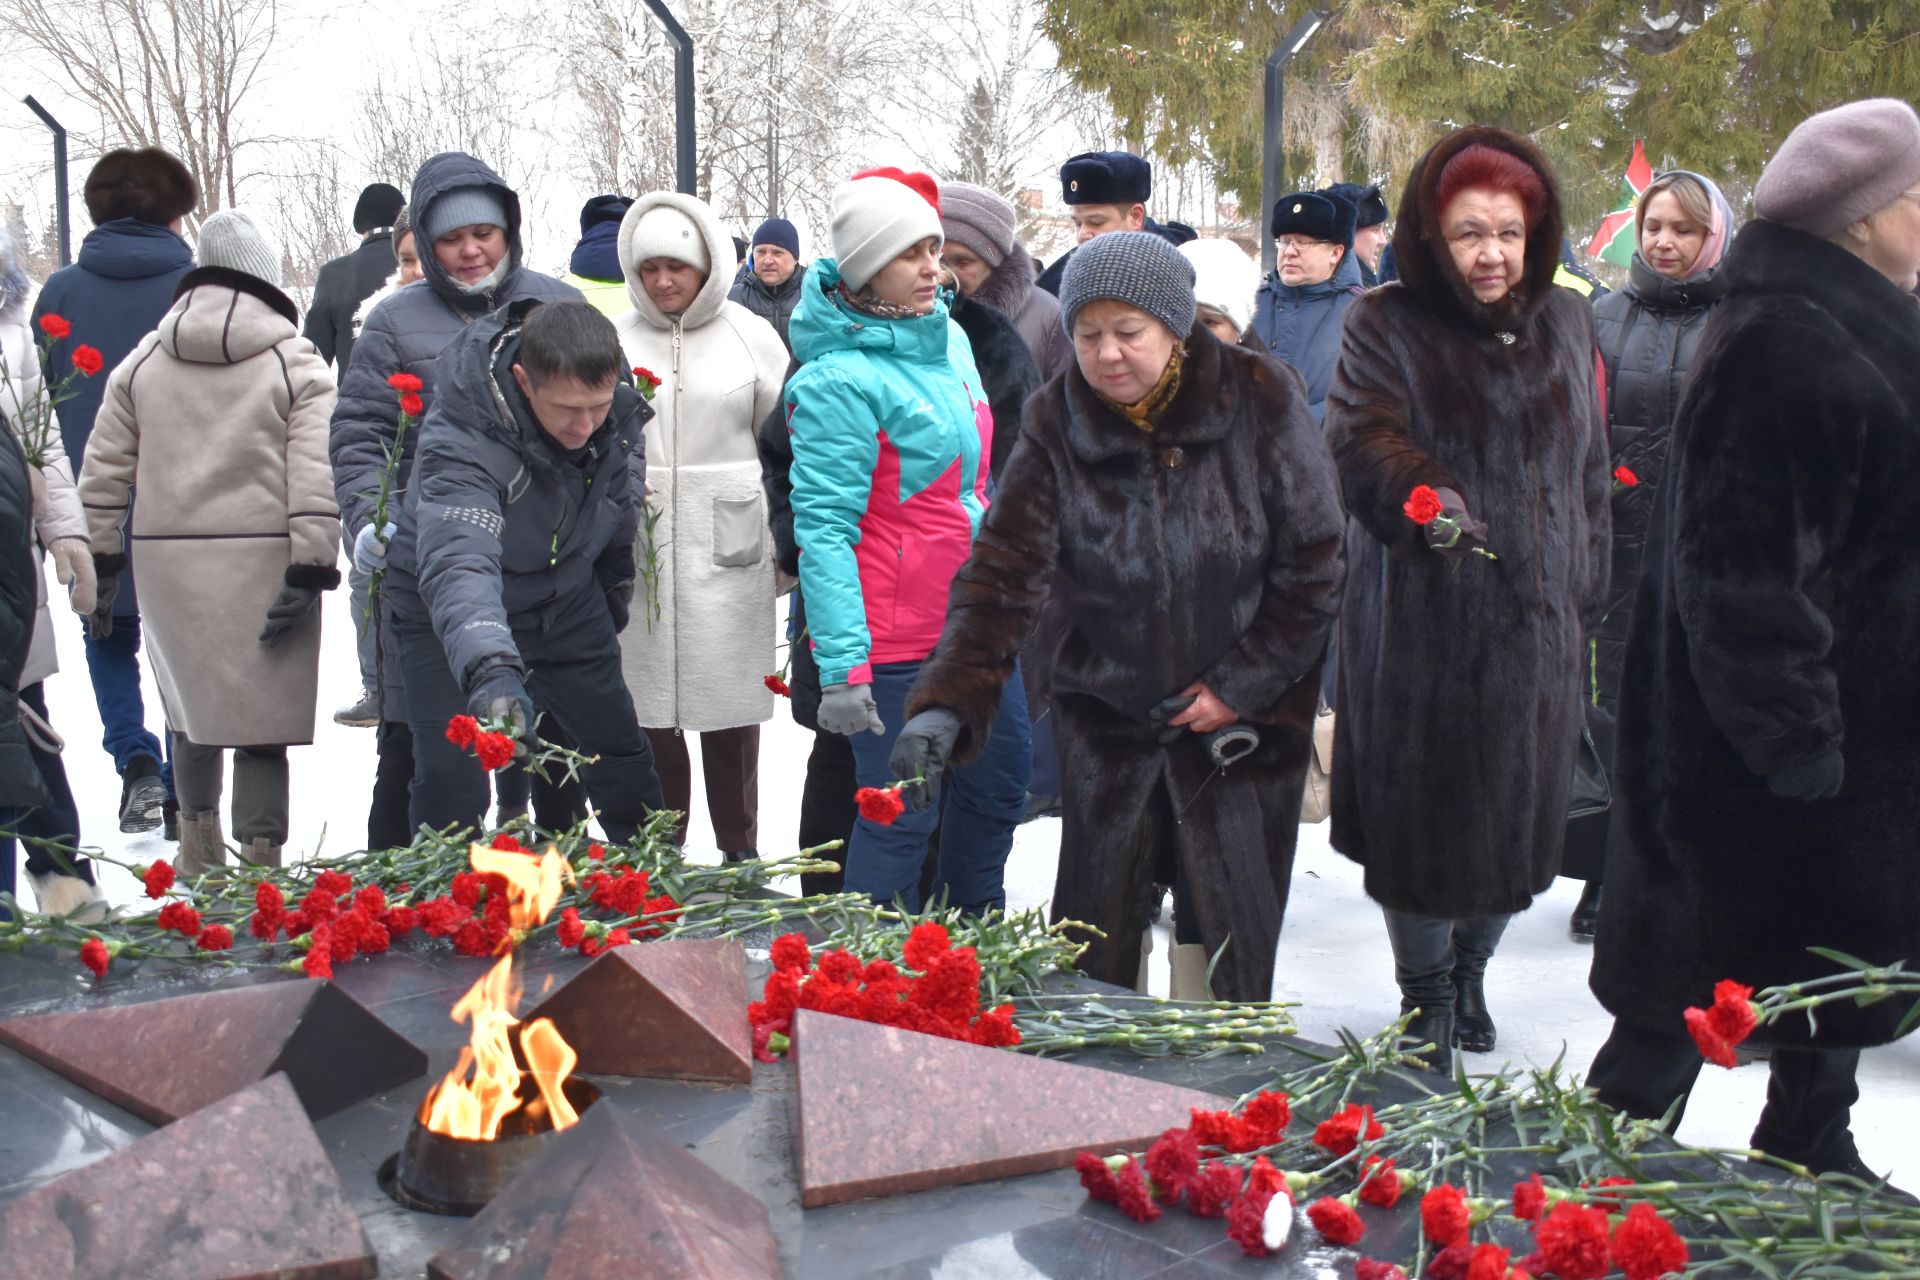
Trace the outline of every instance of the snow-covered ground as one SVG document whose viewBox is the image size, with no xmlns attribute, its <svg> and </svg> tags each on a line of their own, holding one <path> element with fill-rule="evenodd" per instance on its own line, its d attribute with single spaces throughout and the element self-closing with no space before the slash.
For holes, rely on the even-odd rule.
<svg viewBox="0 0 1920 1280">
<path fill-rule="evenodd" d="M 1301 1034 L 1325 1041 L 1341 1026 L 1370 1033 L 1397 1015 L 1398 996 L 1380 913 L 1364 896 L 1358 868 L 1329 848 L 1325 824 L 1302 829 L 1289 912 L 1280 947 L 1276 996 L 1297 1003 Z M 1473 1059 L 1474 1066 L 1492 1070 L 1506 1061 L 1547 1065 L 1562 1056 L 1570 1070 L 1583 1074 L 1611 1022 L 1586 988 L 1590 948 L 1571 942 L 1564 927 L 1580 886 L 1564 879 L 1510 926 L 1488 975 L 1489 1001 L 1500 1031 L 1500 1052 Z M 354 700 L 359 688 L 345 591 L 327 594 L 322 661 L 322 704 L 313 745 L 291 751 L 294 780 L 290 850 L 338 855 L 364 843 L 366 807 L 373 771 L 373 731 L 335 726 L 332 708 Z M 76 619 L 59 619 L 61 673 L 48 683 L 52 721 L 68 742 L 67 765 L 81 807 L 84 840 L 134 862 L 172 855 L 159 833 L 128 837 L 117 831 L 118 779 L 103 751 Z M 1920 1161 L 1912 1153 L 1920 1134 L 1920 1037 L 1864 1054 L 1853 1130 L 1868 1165 L 1912 1186 L 1920 1185 Z M 793 724 L 783 706 L 764 731 L 761 773 L 762 852 L 792 852 L 810 734 Z M 1743 1148 L 1765 1097 L 1766 1068 L 1753 1064 L 1731 1072 L 1706 1067 L 1679 1136 L 1690 1143 Z M 1043 902 L 1052 892 L 1059 822 L 1047 818 L 1021 827 L 1007 870 L 1009 903 L 1017 908 Z M 696 784 L 689 851 L 695 859 L 718 860 Z M 138 893 L 133 878 L 116 868 L 103 868 L 102 881 L 114 901 L 129 901 Z M 1156 989 L 1165 992 L 1168 937 L 1156 939 Z M 159 702 L 148 677 L 149 726 L 159 731 Z"/>
</svg>

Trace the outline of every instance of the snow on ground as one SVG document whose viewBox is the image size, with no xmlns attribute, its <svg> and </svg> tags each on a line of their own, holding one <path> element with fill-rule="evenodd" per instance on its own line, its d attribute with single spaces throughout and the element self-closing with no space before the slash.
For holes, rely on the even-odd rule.
<svg viewBox="0 0 1920 1280">
<path fill-rule="evenodd" d="M 1380 912 L 1364 897 L 1359 869 L 1328 846 L 1328 826 L 1303 827 L 1278 967 L 1276 997 L 1300 1003 L 1296 1013 L 1302 1035 L 1328 1041 L 1340 1026 L 1368 1034 L 1398 1015 L 1398 996 Z M 1499 1052 L 1469 1059 L 1475 1068 L 1492 1070 L 1507 1062 L 1546 1065 L 1563 1056 L 1569 1070 L 1583 1075 L 1611 1022 L 1585 985 L 1591 949 L 1571 942 L 1564 926 L 1581 886 L 1563 879 L 1511 925 L 1488 974 L 1489 1002 L 1501 1033 Z M 326 595 L 320 708 L 314 744 L 290 752 L 294 779 L 290 849 L 338 855 L 364 843 L 366 802 L 373 773 L 373 730 L 338 727 L 330 718 L 335 707 L 355 700 L 358 687 L 347 598 L 341 590 Z M 77 620 L 64 616 L 59 629 L 62 671 L 47 686 L 53 722 L 67 740 L 67 765 L 81 809 L 84 840 L 131 862 L 172 855 L 158 832 L 128 837 L 117 830 L 118 779 L 99 744 L 100 730 L 85 669 Z M 1920 1137 L 1920 1036 L 1863 1054 L 1853 1131 L 1867 1163 L 1912 1187 L 1920 1183 L 1920 1165 L 1911 1153 Z M 1690 1143 L 1743 1148 L 1764 1100 L 1767 1069 L 1759 1063 L 1730 1072 L 1706 1066 L 1679 1135 Z M 763 731 L 761 778 L 762 852 L 792 852 L 810 733 L 793 724 L 783 705 Z M 1045 818 L 1020 828 L 1007 870 L 1008 903 L 1017 908 L 1044 902 L 1052 893 L 1059 820 Z M 697 860 L 718 861 L 699 786 L 695 784 L 689 852 Z M 106 866 L 101 880 L 116 903 L 134 899 L 138 888 L 126 872 Z M 1164 994 L 1169 937 L 1162 927 L 1155 945 L 1155 989 Z M 160 729 L 159 701 L 148 674 L 149 728 Z"/>
</svg>

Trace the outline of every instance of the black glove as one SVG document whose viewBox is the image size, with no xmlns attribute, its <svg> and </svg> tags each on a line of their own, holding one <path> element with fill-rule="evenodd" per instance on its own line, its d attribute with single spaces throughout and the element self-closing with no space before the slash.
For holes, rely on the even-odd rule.
<svg viewBox="0 0 1920 1280">
<path fill-rule="evenodd" d="M 616 634 L 623 632 L 630 620 L 630 609 L 635 590 L 635 582 L 629 579 L 607 585 L 605 589 L 605 596 Z"/>
<path fill-rule="evenodd" d="M 112 607 L 120 588 L 120 575 L 127 565 L 127 555 L 123 552 L 110 555 L 93 554 L 96 583 L 96 601 L 88 622 L 89 634 L 95 638 L 104 638 L 111 635 L 113 628 Z"/>
<path fill-rule="evenodd" d="M 1193 705 L 1198 695 L 1178 694 L 1164 699 L 1151 708 L 1148 714 L 1150 722 L 1157 732 L 1157 740 L 1163 744 L 1171 744 L 1189 731 L 1185 725 L 1171 725 L 1170 721 Z"/>
<path fill-rule="evenodd" d="M 469 713 L 483 722 L 492 721 L 500 723 L 517 739 L 514 758 L 522 758 L 539 741 L 534 732 L 534 708 L 521 677 L 510 668 L 495 665 L 480 672 L 469 695 Z"/>
<path fill-rule="evenodd" d="M 1428 547 L 1441 555 L 1449 556 L 1469 554 L 1476 548 L 1485 548 L 1487 541 L 1487 525 L 1469 515 L 1462 496 L 1450 488 L 1438 488 L 1436 492 L 1442 504 L 1441 517 L 1458 519 L 1457 525 L 1450 525 L 1436 521 L 1424 527 L 1423 532 Z"/>
<path fill-rule="evenodd" d="M 1768 787 L 1776 796 L 1809 802 L 1832 798 L 1840 792 L 1844 779 L 1844 758 L 1838 750 L 1830 750 L 1813 760 L 1777 771 L 1767 776 Z"/>
<path fill-rule="evenodd" d="M 901 797 L 909 808 L 918 812 L 937 802 L 941 778 L 962 729 L 961 719 L 948 709 L 935 707 L 925 710 L 910 718 L 899 734 L 889 759 L 889 769 L 897 779 L 919 778 L 923 781 L 902 788 Z"/>
<path fill-rule="evenodd" d="M 282 587 L 278 597 L 267 613 L 265 626 L 259 637 L 260 644 L 270 647 L 277 645 L 294 626 L 306 617 L 315 607 L 321 595 L 320 588 L 287 585 Z"/>
</svg>

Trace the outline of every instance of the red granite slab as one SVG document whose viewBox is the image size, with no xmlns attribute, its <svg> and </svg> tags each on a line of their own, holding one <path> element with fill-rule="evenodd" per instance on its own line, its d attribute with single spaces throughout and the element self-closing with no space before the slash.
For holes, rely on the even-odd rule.
<svg viewBox="0 0 1920 1280">
<path fill-rule="evenodd" d="M 547 1016 L 580 1056 L 575 1070 L 589 1074 L 675 1078 L 750 1083 L 752 1076 L 751 1031 L 746 1014 L 748 1002 L 745 955 L 738 943 L 728 940 L 672 939 L 628 945 L 608 950 L 522 1017 L 524 1021 Z"/>
<path fill-rule="evenodd" d="M 1080 1150 L 1102 1154 L 1142 1149 L 1168 1128 L 1188 1124 L 1190 1109 L 1225 1106 L 1221 1097 L 1111 1072 L 803 1010 L 796 1014 L 793 1039 L 798 1101 L 795 1145 L 803 1207 L 811 1207 L 1069 1167 Z"/>
<path fill-rule="evenodd" d="M 275 1074 L 89 1165 L 0 1206 L 0 1273 L 37 1280 L 120 1280 L 262 1280 L 266 1277 L 311 1280 L 362 1280 L 379 1274 L 373 1249 L 286 1075 Z"/>
<path fill-rule="evenodd" d="M 605 1097 L 582 1114 L 581 1122 L 550 1140 L 547 1150 L 475 1217 L 466 1231 L 428 1263 L 430 1280 L 630 1280 L 634 1277 L 673 1277 L 677 1280 L 769 1280 L 779 1274 L 777 1249 L 766 1206 L 675 1143 L 646 1133 L 644 1123 Z"/>
<path fill-rule="evenodd" d="M 318 1119 L 421 1074 L 427 1069 L 427 1055 L 330 982 L 300 979 L 262 984 L 146 1002 L 0 1020 L 0 1042 L 156 1125 L 168 1124 L 278 1072 L 284 1071 L 308 1114 Z"/>
</svg>

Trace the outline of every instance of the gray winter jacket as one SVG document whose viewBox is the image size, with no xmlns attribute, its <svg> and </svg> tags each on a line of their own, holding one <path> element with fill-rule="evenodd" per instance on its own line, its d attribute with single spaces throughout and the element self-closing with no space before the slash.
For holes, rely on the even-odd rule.
<svg viewBox="0 0 1920 1280">
<path fill-rule="evenodd" d="M 807 270 L 805 266 L 797 266 L 793 274 L 778 286 L 768 286 L 754 273 L 750 262 L 734 283 L 727 297 L 768 322 L 775 329 L 790 355 L 792 347 L 788 337 L 789 322 L 802 294 Z"/>
<path fill-rule="evenodd" d="M 517 196 L 485 163 L 459 152 L 437 154 L 422 164 L 413 183 L 410 206 L 415 227 L 428 225 L 430 205 L 454 188 L 478 186 L 493 187 L 506 206 L 510 267 L 496 286 L 482 295 L 466 293 L 442 268 L 424 239 L 420 259 L 425 278 L 398 290 L 369 313 L 353 345 L 350 363 L 341 378 L 339 396 L 331 427 L 330 451 L 346 544 L 370 521 L 386 465 L 386 450 L 395 440 L 398 417 L 397 394 L 386 382 L 393 373 L 408 372 L 424 380 L 423 400 L 430 409 L 436 390 L 436 360 L 467 324 L 502 306 L 522 298 L 579 299 L 577 290 L 522 266 L 521 211 Z M 404 491 L 417 451 L 416 431 L 404 443 L 396 486 Z M 398 502 L 389 499 L 390 517 Z"/>
<path fill-rule="evenodd" d="M 539 425 L 511 373 L 523 321 L 541 302 L 525 298 L 472 324 L 442 358 L 443 387 L 421 427 L 414 484 L 407 489 L 388 554 L 393 586 L 398 593 L 418 592 L 463 689 L 483 670 L 502 665 L 526 675 L 512 632 L 586 591 L 609 592 L 632 585 L 644 426 L 653 411 L 624 378 L 607 419 L 576 457 L 564 454 Z"/>
<path fill-rule="evenodd" d="M 1293 367 L 1307 383 L 1309 408 L 1316 421 L 1321 420 L 1340 353 L 1346 311 L 1365 291 L 1357 257 L 1350 252 L 1345 254 L 1329 280 L 1313 285 L 1291 286 L 1281 283 L 1277 271 L 1269 275 L 1258 291 L 1252 329 L 1267 350 Z"/>
</svg>

